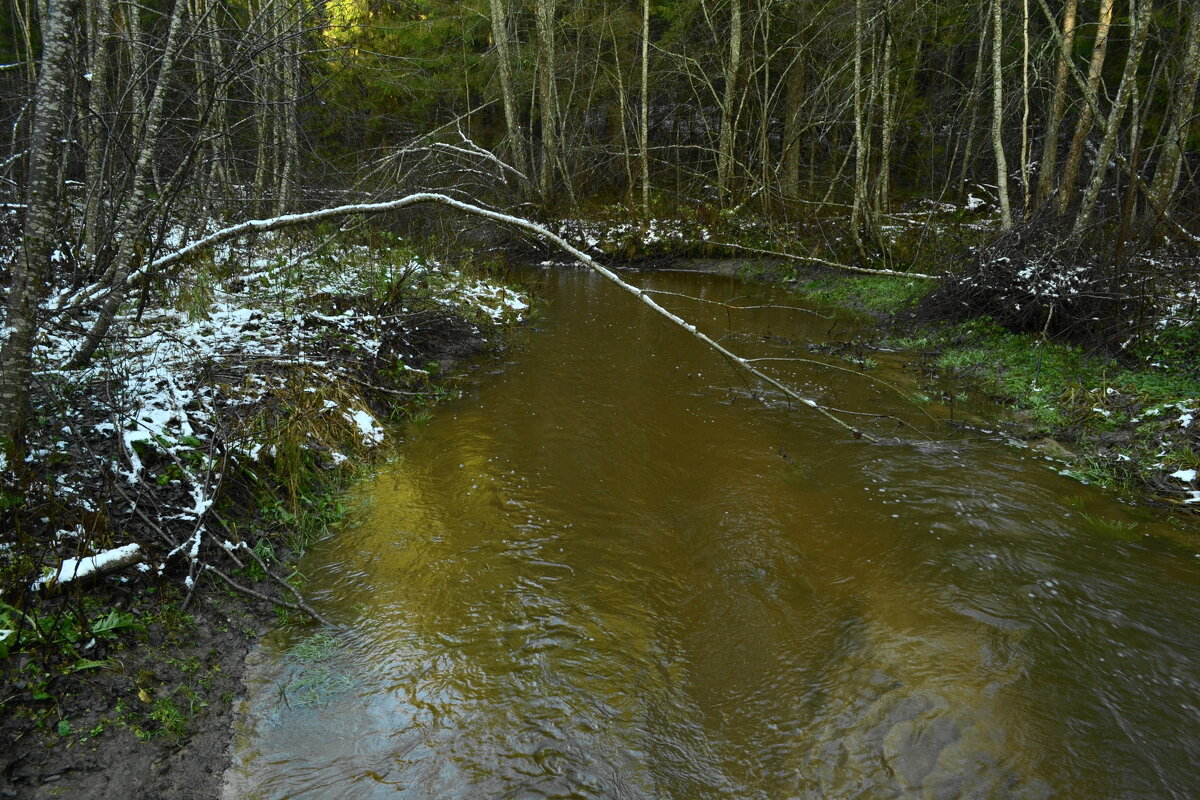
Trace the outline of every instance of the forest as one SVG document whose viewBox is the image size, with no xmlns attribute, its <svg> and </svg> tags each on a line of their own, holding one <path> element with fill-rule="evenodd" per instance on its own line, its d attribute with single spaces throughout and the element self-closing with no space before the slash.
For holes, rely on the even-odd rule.
<svg viewBox="0 0 1200 800">
<path fill-rule="evenodd" d="M 917 269 L 885 235 L 890 215 L 901 209 L 995 208 L 1008 249 L 1027 254 L 1046 284 L 1080 284 L 1058 313 L 1066 327 L 1094 316 L 1144 322 L 1163 275 L 1151 252 L 1196 245 L 1196 87 L 1200 74 L 1200 8 L 1186 2 L 924 2 L 901 0 L 726 2 L 422 2 L 232 3 L 12 2 L 2 34 L 8 291 L 0 402 L 11 457 L 19 455 L 39 308 L 51 292 L 66 292 L 56 314 L 99 310 L 71 364 L 89 361 L 133 286 L 173 281 L 182 272 L 169 253 L 227 223 L 434 190 L 560 220 L 618 203 L 634 220 L 686 213 L 702 220 L 737 214 L 783 224 L 840 214 L 856 264 Z M 975 293 L 1008 299 L 1023 269 L 998 252 L 977 269 L 985 279 Z M 1035 294 L 1013 323 L 1053 325 L 1055 301 Z M 985 309 L 1001 302 L 982 295 L 971 300 Z"/>
<path fill-rule="evenodd" d="M 537 308 L 537 298 L 507 281 L 511 264 L 582 262 L 765 386 L 871 443 L 888 437 L 755 363 L 786 359 L 743 357 L 624 272 L 693 257 L 770 259 L 795 286 L 806 268 L 894 282 L 869 285 L 920 293 L 921 319 L 973 325 L 1141 369 L 1159 369 L 1148 379 L 1055 389 L 1097 419 L 1103 469 L 1064 468 L 1073 477 L 1120 476 L 1179 507 L 1200 501 L 1191 390 L 1200 382 L 1200 271 L 1200 3 L 1186 0 L 6 0 L 0 22 L 0 544 L 0 664 L 24 691 L 110 664 L 104 649 L 167 600 L 182 610 L 219 590 L 332 628 L 293 580 L 292 563 L 346 515 L 340 499 L 353 470 L 401 419 L 420 419 L 455 391 L 441 380 L 467 354 L 492 351 Z M 68 589 L 118 575 L 171 589 L 133 601 Z M 1130 442 L 1110 418 L 1119 404 L 1130 425 L 1159 414 L 1163 430 Z M 150 732 L 170 729 L 170 709 L 154 704 L 137 723 Z M 65 700 L 28 717 L 63 734 Z M 1063 421 L 1044 404 L 1030 412 L 1038 424 Z M 1024 389 L 1051 384 L 1039 364 Z"/>
</svg>

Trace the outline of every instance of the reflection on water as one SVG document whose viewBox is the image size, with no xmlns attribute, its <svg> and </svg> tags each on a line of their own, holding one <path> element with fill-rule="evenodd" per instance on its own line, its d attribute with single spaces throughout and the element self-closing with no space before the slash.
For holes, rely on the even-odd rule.
<svg viewBox="0 0 1200 800">
<path fill-rule="evenodd" d="M 542 273 L 551 308 L 502 370 L 424 425 L 409 428 L 400 458 L 362 490 L 374 499 L 362 525 L 340 535 L 304 564 L 316 605 L 350 629 L 326 639 L 281 636 L 259 653 L 227 793 L 245 798 L 530 798 L 1185 797 L 1200 783 L 1197 701 L 1200 688 L 1200 561 L 1148 534 L 1164 523 L 1143 519 L 1133 542 L 1107 537 L 1082 517 L 1131 521 L 1128 510 L 1053 473 L 1037 456 L 975 439 L 950 447 L 876 446 L 850 440 L 817 416 L 756 392 L 700 346 L 586 273 Z M 733 313 L 674 297 L 677 306 L 748 353 L 780 356 L 839 330 L 839 323 L 783 310 Z M 839 407 L 900 413 L 919 427 L 924 416 L 876 382 L 799 363 L 784 365 L 791 382 Z M 642 279 L 656 288 L 719 299 L 748 291 L 732 279 L 657 274 Z"/>
</svg>

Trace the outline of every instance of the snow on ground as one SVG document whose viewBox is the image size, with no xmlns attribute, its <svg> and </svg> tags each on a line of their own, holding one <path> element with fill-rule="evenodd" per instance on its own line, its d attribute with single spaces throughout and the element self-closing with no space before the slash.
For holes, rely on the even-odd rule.
<svg viewBox="0 0 1200 800">
<path fill-rule="evenodd" d="M 619 249 L 628 242 L 637 242 L 644 247 L 671 246 L 681 247 L 710 239 L 710 230 L 686 219 L 662 219 L 654 218 L 644 224 L 638 221 L 569 219 L 559 221 L 555 233 L 579 246 L 584 251 L 594 255 Z"/>
<path fill-rule="evenodd" d="M 387 435 L 356 389 L 383 362 L 391 374 L 426 374 L 405 342 L 448 315 L 464 318 L 477 334 L 480 327 L 521 322 L 529 301 L 515 290 L 421 259 L 348 246 L 316 255 L 304 251 L 263 256 L 261 244 L 256 252 L 225 250 L 210 269 L 192 269 L 166 304 L 124 310 L 92 362 L 82 370 L 62 369 L 95 319 L 93 313 L 49 327 L 36 349 L 37 382 L 48 395 L 38 401 L 47 425 L 34 434 L 28 461 L 72 466 L 45 470 L 60 502 L 96 512 L 97 486 L 111 483 L 124 500 L 106 509 L 119 520 L 153 511 L 156 524 L 168 527 L 179 544 L 174 550 L 194 559 L 208 530 L 207 515 L 230 459 L 244 465 L 274 454 L 270 430 L 253 432 L 254 414 L 285 385 L 302 378 L 307 393 L 333 398 L 306 412 L 357 434 L 363 448 L 378 447 Z M 93 565 L 85 558 L 63 564 L 81 572 Z M 58 307 L 65 294 L 57 293 L 47 304 L 47 314 Z M 152 502 L 143 498 L 147 487 L 157 487 Z M 333 452 L 332 464 L 347 460 L 344 454 Z"/>
</svg>

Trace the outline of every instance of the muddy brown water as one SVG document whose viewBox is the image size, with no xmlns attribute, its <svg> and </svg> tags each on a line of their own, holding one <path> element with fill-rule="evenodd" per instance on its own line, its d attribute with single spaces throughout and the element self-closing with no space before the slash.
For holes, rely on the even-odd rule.
<svg viewBox="0 0 1200 800">
<path fill-rule="evenodd" d="M 853 440 L 818 416 L 744 383 L 720 359 L 593 275 L 568 269 L 538 274 L 548 306 L 500 368 L 481 374 L 467 395 L 406 429 L 399 457 L 360 491 L 371 500 L 359 523 L 313 551 L 303 565 L 316 606 L 348 627 L 334 637 L 280 632 L 257 653 L 226 795 L 241 798 L 889 798 L 1188 797 L 1200 788 L 1200 558 L 1177 544 L 1181 532 L 1056 473 L 1043 457 L 976 432 L 932 431 L 952 445 L 875 445 Z M 804 344 L 849 335 L 849 323 L 781 309 L 747 312 L 662 295 L 662 300 L 744 351 L 765 357 L 809 357 Z M 930 420 L 876 380 L 793 362 L 765 362 L 805 391 L 841 408 L 899 414 L 926 432 Z M 647 287 L 719 300 L 764 291 L 718 275 L 638 275 Z M 886 362 L 866 375 L 904 381 Z M 891 435 L 893 423 L 864 422 Z"/>
</svg>

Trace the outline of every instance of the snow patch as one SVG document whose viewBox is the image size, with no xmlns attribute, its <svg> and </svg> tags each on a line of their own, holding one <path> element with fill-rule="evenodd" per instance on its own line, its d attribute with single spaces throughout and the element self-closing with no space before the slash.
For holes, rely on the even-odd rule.
<svg viewBox="0 0 1200 800">
<path fill-rule="evenodd" d="M 369 447 L 379 445 L 384 439 L 384 430 L 378 424 L 372 415 L 362 410 L 355 410 L 352 412 L 344 412 L 345 418 L 357 426 L 362 437 L 363 444 Z"/>
<path fill-rule="evenodd" d="M 38 578 L 31 585 L 31 589 L 36 590 L 47 584 L 58 583 L 63 583 L 84 578 L 102 569 L 112 563 L 134 557 L 140 552 L 140 545 L 134 543 L 83 558 L 67 558 L 54 576 Z"/>
</svg>

